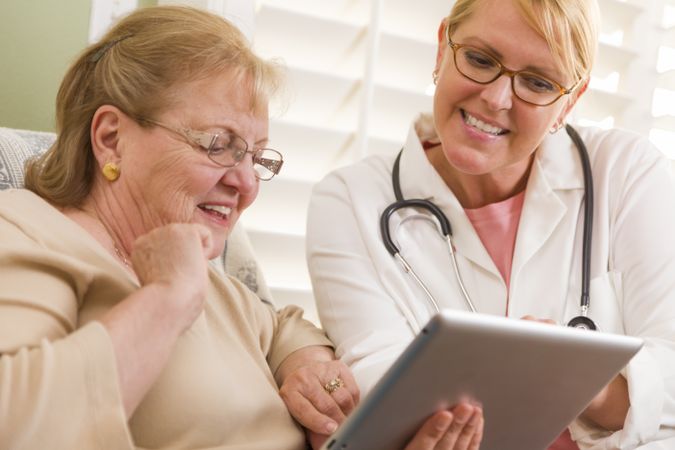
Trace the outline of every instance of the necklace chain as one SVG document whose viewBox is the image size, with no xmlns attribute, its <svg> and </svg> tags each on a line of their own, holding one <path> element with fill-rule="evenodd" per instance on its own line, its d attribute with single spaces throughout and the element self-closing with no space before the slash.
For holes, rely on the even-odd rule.
<svg viewBox="0 0 675 450">
<path fill-rule="evenodd" d="M 109 237 L 112 243 L 115 254 L 120 261 L 128 268 L 133 270 L 133 269 L 129 260 L 127 257 L 117 244 L 114 238 L 113 239 L 113 234 L 104 220 L 100 216 L 96 211 L 92 212 L 88 211 L 85 209 L 79 209 L 83 212 L 99 222 L 103 227 L 106 233 Z"/>
<path fill-rule="evenodd" d="M 117 245 L 113 239 L 113 246 L 116 254 L 126 267 L 131 268 L 131 265 L 128 259 L 122 252 Z"/>
</svg>

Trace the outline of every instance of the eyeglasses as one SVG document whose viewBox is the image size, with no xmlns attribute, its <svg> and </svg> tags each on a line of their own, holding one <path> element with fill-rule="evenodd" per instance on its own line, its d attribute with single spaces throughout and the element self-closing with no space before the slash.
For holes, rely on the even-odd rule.
<svg viewBox="0 0 675 450">
<path fill-rule="evenodd" d="M 183 128 L 179 129 L 154 120 L 143 118 L 137 120 L 158 126 L 181 136 L 191 144 L 199 147 L 206 152 L 210 160 L 223 167 L 234 167 L 242 161 L 247 153 L 251 153 L 256 178 L 264 181 L 269 180 L 279 173 L 283 164 L 283 157 L 281 153 L 273 149 L 266 148 L 250 150 L 247 142 L 235 133 L 231 131 L 225 131 L 216 134 Z"/>
<path fill-rule="evenodd" d="M 490 84 L 504 74 L 510 76 L 512 90 L 516 97 L 529 104 L 540 106 L 546 106 L 555 102 L 564 95 L 570 94 L 579 83 L 579 80 L 571 88 L 565 88 L 556 82 L 534 72 L 524 70 L 514 71 L 507 68 L 498 60 L 482 50 L 472 46 L 453 43 L 449 35 L 449 27 L 445 27 L 448 44 L 453 49 L 455 67 L 463 76 L 479 84 Z"/>
</svg>

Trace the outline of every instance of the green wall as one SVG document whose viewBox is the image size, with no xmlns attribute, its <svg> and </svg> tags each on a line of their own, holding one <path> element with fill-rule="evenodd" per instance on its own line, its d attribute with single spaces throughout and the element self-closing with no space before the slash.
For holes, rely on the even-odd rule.
<svg viewBox="0 0 675 450">
<path fill-rule="evenodd" d="M 87 44 L 91 0 L 0 0 L 0 127 L 9 127 L 53 131 L 54 127 L 54 103 L 59 84 L 69 64 Z M 139 6 L 147 6 L 157 4 L 157 0 L 139 0 Z"/>
<path fill-rule="evenodd" d="M 90 0 L 1 0 L 0 5 L 0 15 L 2 23 L 0 30 L 0 126 L 46 130 L 54 130 L 53 110 L 54 100 L 59 83 L 69 63 L 87 43 L 87 39 L 90 10 Z"/>
</svg>

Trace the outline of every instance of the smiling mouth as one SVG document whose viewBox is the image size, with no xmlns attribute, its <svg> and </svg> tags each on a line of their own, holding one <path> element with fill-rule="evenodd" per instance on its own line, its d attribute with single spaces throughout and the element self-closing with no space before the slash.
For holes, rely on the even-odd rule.
<svg viewBox="0 0 675 450">
<path fill-rule="evenodd" d="M 482 132 L 495 136 L 499 136 L 508 133 L 508 130 L 501 128 L 488 124 L 473 116 L 464 110 L 461 110 L 461 114 L 463 119 L 466 124 L 475 129 Z"/>
<path fill-rule="evenodd" d="M 218 217 L 223 219 L 227 219 L 233 209 L 231 208 L 220 205 L 201 204 L 197 206 L 208 214 L 214 215 Z"/>
</svg>

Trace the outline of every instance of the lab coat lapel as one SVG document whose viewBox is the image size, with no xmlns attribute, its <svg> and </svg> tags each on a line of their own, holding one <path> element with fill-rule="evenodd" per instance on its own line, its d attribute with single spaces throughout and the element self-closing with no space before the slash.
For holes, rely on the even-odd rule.
<svg viewBox="0 0 675 450">
<path fill-rule="evenodd" d="M 555 231 L 568 211 L 568 207 L 560 196 L 561 192 L 571 190 L 584 190 L 583 177 L 576 148 L 563 130 L 553 135 L 547 137 L 537 151 L 526 190 L 525 199 L 517 234 L 512 266 L 512 282 L 517 276 L 521 269 L 545 243 Z"/>
<path fill-rule="evenodd" d="M 512 264 L 512 274 L 517 274 L 522 266 L 537 252 L 551 235 L 562 219 L 567 209 L 556 193 L 551 187 L 543 172 L 539 161 L 535 159 L 525 195 L 525 199 L 518 228 Z"/>
<path fill-rule="evenodd" d="M 463 209 L 454 195 L 450 197 L 439 199 L 437 203 L 450 219 L 453 229 L 453 241 L 458 255 L 465 258 L 501 279 L 501 275 L 474 228 Z"/>
</svg>

